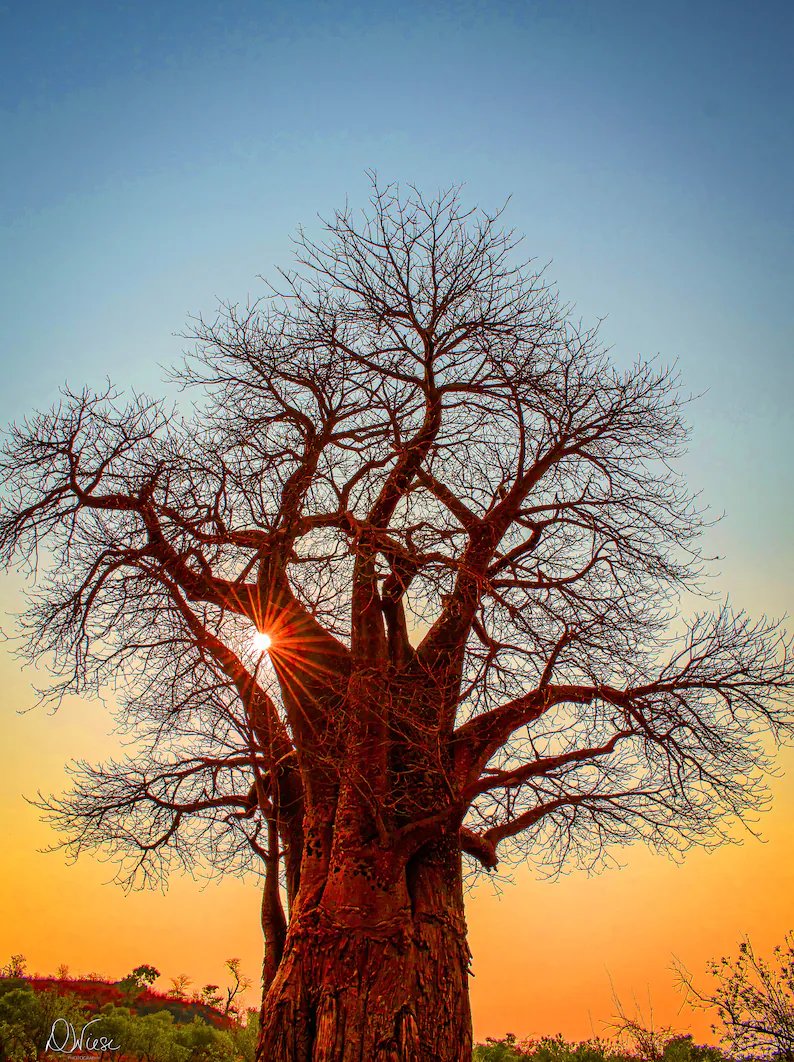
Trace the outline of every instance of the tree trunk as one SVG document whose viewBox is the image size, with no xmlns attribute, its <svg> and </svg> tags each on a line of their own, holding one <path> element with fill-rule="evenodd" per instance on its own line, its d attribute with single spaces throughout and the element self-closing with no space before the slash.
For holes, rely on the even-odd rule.
<svg viewBox="0 0 794 1062">
<path fill-rule="evenodd" d="M 471 1062 L 472 1041 L 467 979 L 469 956 L 465 933 L 459 844 L 446 838 L 427 846 L 406 865 L 397 866 L 397 856 L 372 844 L 366 851 L 344 851 L 344 860 L 330 858 L 324 889 L 306 904 L 300 901 L 307 875 L 303 876 L 282 960 L 266 998 L 258 1058 L 262 1062 Z"/>
</svg>

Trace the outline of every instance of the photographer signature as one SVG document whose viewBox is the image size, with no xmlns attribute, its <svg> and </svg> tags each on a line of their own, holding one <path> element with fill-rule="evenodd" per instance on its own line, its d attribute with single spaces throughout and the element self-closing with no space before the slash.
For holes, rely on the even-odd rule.
<svg viewBox="0 0 794 1062">
<path fill-rule="evenodd" d="M 65 1054 L 81 1054 L 94 1051 L 120 1051 L 120 1045 L 115 1044 L 110 1037 L 87 1034 L 87 1030 L 102 1019 L 96 1018 L 86 1023 L 78 1033 L 74 1025 L 63 1018 L 58 1018 L 53 1022 L 45 1050 Z"/>
</svg>

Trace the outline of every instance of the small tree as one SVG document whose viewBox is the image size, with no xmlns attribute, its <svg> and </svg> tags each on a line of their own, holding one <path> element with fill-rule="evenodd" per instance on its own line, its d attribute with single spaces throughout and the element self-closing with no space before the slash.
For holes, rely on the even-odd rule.
<svg viewBox="0 0 794 1062">
<path fill-rule="evenodd" d="M 238 1009 L 235 1002 L 251 985 L 251 981 L 240 972 L 241 961 L 238 957 L 226 960 L 225 965 L 233 981 L 227 988 L 223 1011 L 226 1016 L 237 1013 Z"/>
<path fill-rule="evenodd" d="M 788 931 L 782 944 L 775 947 L 771 959 L 766 959 L 756 953 L 749 939 L 740 942 L 737 957 L 724 957 L 708 964 L 712 980 L 711 988 L 702 990 L 696 987 L 689 972 L 679 966 L 681 980 L 691 1002 L 700 1007 L 716 1008 L 719 1021 L 712 1029 L 719 1033 L 735 1054 L 752 1058 L 770 1058 L 794 1062 L 794 932 Z"/>
<path fill-rule="evenodd" d="M 179 1055 L 173 1050 L 175 1037 L 174 1016 L 167 1010 L 161 1010 L 157 1012 L 134 1016 L 127 1025 L 126 1039 L 123 1045 L 125 1054 L 136 1056 L 140 1062 L 175 1062 Z"/>
<path fill-rule="evenodd" d="M 126 1001 L 132 1002 L 148 988 L 149 988 L 161 974 L 153 965 L 145 964 L 136 967 L 124 978 L 117 983 Z"/>
<path fill-rule="evenodd" d="M 669 1045 L 676 1040 L 676 1035 L 672 1027 L 665 1025 L 660 1026 L 654 1020 L 653 1009 L 649 1002 L 647 1019 L 636 1000 L 633 1014 L 628 1012 L 618 997 L 613 995 L 617 1013 L 608 1025 L 611 1031 L 627 1050 L 628 1055 L 644 1062 L 660 1062 L 664 1058 Z"/>
<path fill-rule="evenodd" d="M 173 999 L 184 999 L 188 988 L 192 980 L 187 974 L 182 974 L 171 979 L 171 986 L 168 993 Z"/>
<path fill-rule="evenodd" d="M 0 970 L 0 976 L 7 978 L 22 978 L 26 977 L 27 961 L 23 954 L 19 953 L 11 956 L 9 960 Z"/>
<path fill-rule="evenodd" d="M 223 1003 L 223 998 L 220 993 L 220 986 L 216 984 L 206 984 L 201 990 L 197 998 L 206 1005 L 219 1010 Z"/>
</svg>

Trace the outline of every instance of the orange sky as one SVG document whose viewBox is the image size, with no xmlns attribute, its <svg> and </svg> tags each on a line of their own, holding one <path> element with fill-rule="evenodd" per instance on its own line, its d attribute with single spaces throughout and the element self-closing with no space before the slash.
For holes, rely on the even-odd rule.
<svg viewBox="0 0 794 1062">
<path fill-rule="evenodd" d="M 555 883 L 539 881 L 529 868 L 521 869 L 498 896 L 487 882 L 471 895 L 468 910 L 473 966 L 472 995 L 476 1036 L 560 1032 L 574 1039 L 605 1032 L 604 1022 L 614 1013 L 613 988 L 627 1009 L 635 997 L 647 1012 L 651 1003 L 655 1020 L 708 1035 L 709 1019 L 680 1009 L 670 965 L 675 955 L 695 973 L 702 973 L 707 959 L 733 951 L 745 932 L 761 950 L 769 950 L 792 924 L 791 898 L 794 893 L 794 771 L 774 783 L 775 805 L 762 824 L 766 844 L 754 840 L 713 853 L 694 852 L 681 867 L 638 847 L 624 852 L 625 868 L 591 877 L 576 872 Z M 164 974 L 157 987 L 168 988 L 168 978 L 187 972 L 198 986 L 222 979 L 224 959 L 238 955 L 248 976 L 257 977 L 261 959 L 257 887 L 234 881 L 206 885 L 177 878 L 166 893 L 125 893 L 107 882 L 111 868 L 88 857 L 69 867 L 61 855 L 39 853 L 53 838 L 21 796 L 62 786 L 64 761 L 81 754 L 97 757 L 113 748 L 109 716 L 99 705 L 69 702 L 53 717 L 37 711 L 17 716 L 11 707 L 30 702 L 29 680 L 5 654 L 0 664 L 4 694 L 1 727 L 0 826 L 4 852 L 0 885 L 0 960 L 22 951 L 31 969 L 49 973 L 65 962 L 74 974 L 95 971 L 117 979 L 142 962 L 155 964 Z M 781 767 L 794 768 L 794 752 L 781 759 Z"/>
</svg>

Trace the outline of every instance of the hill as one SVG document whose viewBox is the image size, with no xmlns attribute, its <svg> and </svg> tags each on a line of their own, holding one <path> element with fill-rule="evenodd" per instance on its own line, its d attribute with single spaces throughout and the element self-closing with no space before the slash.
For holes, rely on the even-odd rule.
<svg viewBox="0 0 794 1062">
<path fill-rule="evenodd" d="M 118 983 L 101 980 L 27 976 L 21 979 L 36 992 L 53 991 L 60 995 L 72 994 L 78 997 L 92 1014 L 97 1012 L 108 1003 L 127 1007 L 135 1014 L 142 1015 L 166 1010 L 172 1014 L 176 1022 L 188 1023 L 198 1017 L 217 1028 L 226 1029 L 232 1025 L 231 1019 L 220 1011 L 206 1003 L 175 998 L 146 988 L 134 996 L 122 990 Z"/>
</svg>

